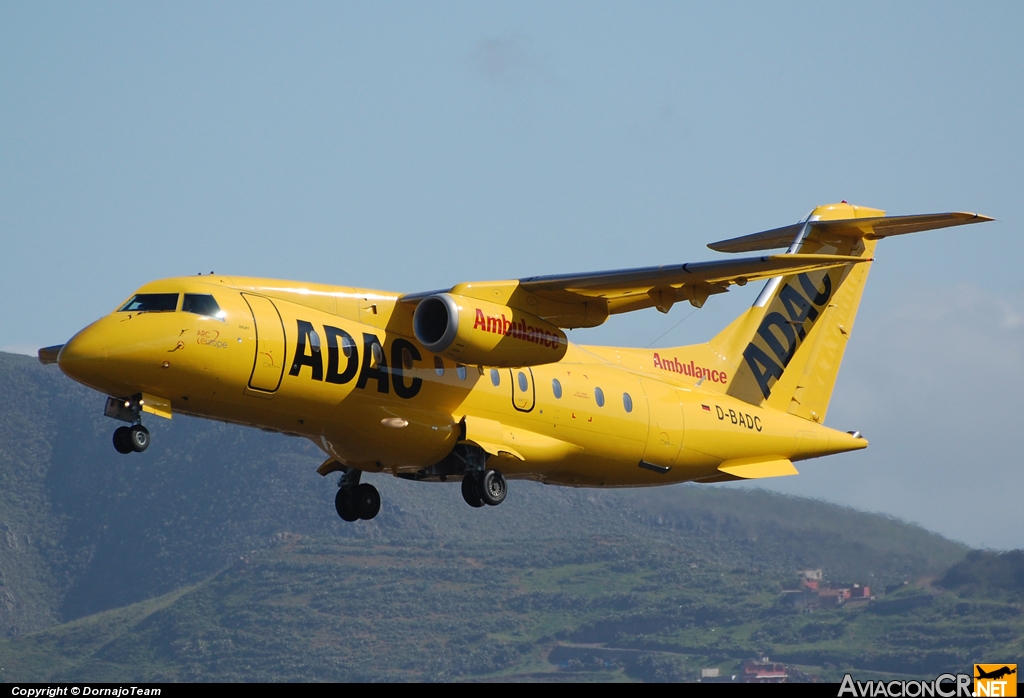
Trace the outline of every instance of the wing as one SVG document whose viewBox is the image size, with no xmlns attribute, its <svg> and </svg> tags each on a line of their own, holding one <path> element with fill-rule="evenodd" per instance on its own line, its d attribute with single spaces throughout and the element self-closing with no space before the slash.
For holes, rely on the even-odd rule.
<svg viewBox="0 0 1024 698">
<path fill-rule="evenodd" d="M 666 313 L 676 301 L 686 300 L 699 308 L 710 295 L 727 291 L 731 286 L 773 277 L 830 268 L 869 260 L 853 256 L 818 254 L 782 254 L 676 265 L 614 270 L 599 272 L 529 277 L 517 280 L 464 283 L 451 288 L 449 293 L 508 305 L 537 316 L 561 328 L 591 327 L 603 323 L 609 315 L 654 307 Z M 400 301 L 412 304 L 441 291 L 403 295 Z"/>
</svg>

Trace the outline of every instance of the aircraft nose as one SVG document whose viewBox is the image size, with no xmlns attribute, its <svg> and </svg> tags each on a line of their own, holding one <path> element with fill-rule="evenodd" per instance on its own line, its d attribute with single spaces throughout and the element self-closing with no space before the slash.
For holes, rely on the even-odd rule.
<svg viewBox="0 0 1024 698">
<path fill-rule="evenodd" d="M 107 357 L 107 349 L 100 333 L 93 326 L 89 326 L 78 333 L 67 342 L 60 351 L 57 358 L 58 365 L 62 372 L 75 380 L 94 387 L 102 376 Z"/>
</svg>

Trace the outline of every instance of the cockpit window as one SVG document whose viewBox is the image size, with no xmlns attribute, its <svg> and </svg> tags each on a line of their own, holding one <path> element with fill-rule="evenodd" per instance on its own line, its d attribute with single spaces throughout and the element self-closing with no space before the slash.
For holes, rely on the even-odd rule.
<svg viewBox="0 0 1024 698">
<path fill-rule="evenodd" d="M 212 295 L 185 293 L 182 307 L 182 311 L 196 314 L 216 319 L 223 320 L 226 314 L 220 308 L 218 304 Z"/>
<path fill-rule="evenodd" d="M 161 312 L 176 311 L 179 294 L 175 293 L 148 293 L 146 294 L 137 294 L 120 309 L 120 312 Z"/>
</svg>

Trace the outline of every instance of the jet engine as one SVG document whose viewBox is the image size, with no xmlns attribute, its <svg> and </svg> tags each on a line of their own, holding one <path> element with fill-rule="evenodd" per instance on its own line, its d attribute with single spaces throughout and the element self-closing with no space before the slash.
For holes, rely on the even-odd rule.
<svg viewBox="0 0 1024 698">
<path fill-rule="evenodd" d="M 566 335 L 557 327 L 537 317 L 508 306 L 448 293 L 439 293 L 421 300 L 413 315 L 413 329 L 417 340 L 429 351 L 460 363 L 493 367 L 516 367 L 540 365 L 559 361 L 566 353 L 568 344 Z"/>
</svg>

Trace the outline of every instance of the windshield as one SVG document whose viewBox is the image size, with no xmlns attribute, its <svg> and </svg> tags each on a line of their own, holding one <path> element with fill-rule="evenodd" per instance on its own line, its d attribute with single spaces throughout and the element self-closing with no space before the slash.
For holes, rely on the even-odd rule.
<svg viewBox="0 0 1024 698">
<path fill-rule="evenodd" d="M 179 293 L 149 293 L 147 294 L 137 294 L 122 307 L 118 312 L 159 312 L 176 311 Z"/>
<path fill-rule="evenodd" d="M 218 304 L 212 295 L 202 294 L 195 294 L 185 293 L 182 305 L 182 311 L 196 314 L 216 319 L 223 320 L 226 314 L 220 308 Z"/>
</svg>

